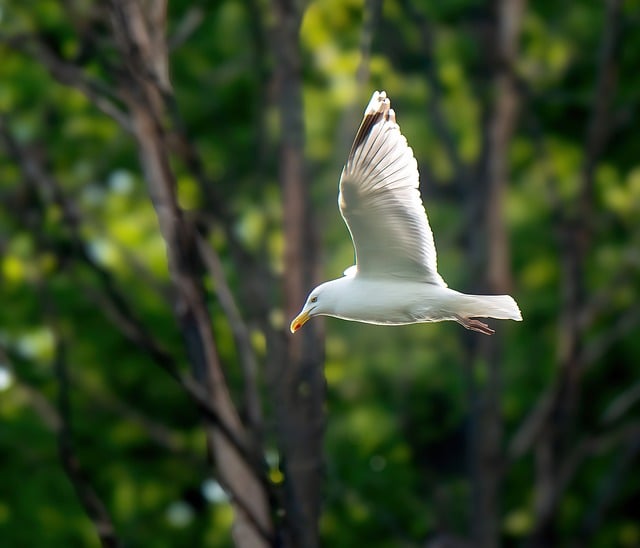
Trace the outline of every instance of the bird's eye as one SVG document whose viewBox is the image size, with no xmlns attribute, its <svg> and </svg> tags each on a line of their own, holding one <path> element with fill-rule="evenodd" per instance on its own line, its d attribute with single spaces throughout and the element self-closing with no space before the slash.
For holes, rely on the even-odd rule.
<svg viewBox="0 0 640 548">
<path fill-rule="evenodd" d="M 317 302 L 317 298 L 318 300 L 317 296 L 315 296 L 311 298 L 310 302 L 313 303 Z"/>
</svg>

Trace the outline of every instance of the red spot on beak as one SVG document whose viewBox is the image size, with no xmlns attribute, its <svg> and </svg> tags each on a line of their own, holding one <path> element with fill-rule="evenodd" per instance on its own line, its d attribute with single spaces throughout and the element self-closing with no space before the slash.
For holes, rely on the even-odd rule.
<svg viewBox="0 0 640 548">
<path fill-rule="evenodd" d="M 309 317 L 308 313 L 303 312 L 293 319 L 290 328 L 291 333 L 295 333 L 297 331 L 308 321 Z"/>
</svg>

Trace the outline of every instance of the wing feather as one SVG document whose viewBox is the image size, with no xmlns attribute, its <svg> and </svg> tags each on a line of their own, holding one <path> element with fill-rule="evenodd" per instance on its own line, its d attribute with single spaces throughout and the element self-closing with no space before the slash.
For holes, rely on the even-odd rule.
<svg viewBox="0 0 640 548">
<path fill-rule="evenodd" d="M 395 276 L 417 279 L 446 287 L 446 284 L 438 273 L 436 253 L 433 237 L 419 191 L 419 174 L 413 153 L 395 120 L 395 116 L 385 92 L 375 92 L 365 112 L 364 118 L 357 133 L 340 180 L 339 207 L 351 235 L 355 249 L 358 274 L 368 276 Z"/>
</svg>

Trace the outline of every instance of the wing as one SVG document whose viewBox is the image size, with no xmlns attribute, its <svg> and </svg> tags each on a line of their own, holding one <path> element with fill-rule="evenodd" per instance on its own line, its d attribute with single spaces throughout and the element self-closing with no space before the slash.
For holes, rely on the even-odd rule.
<svg viewBox="0 0 640 548">
<path fill-rule="evenodd" d="M 437 269 L 436 252 L 433 237 L 419 191 L 419 174 L 413 153 L 395 120 L 395 114 L 385 93 L 376 91 L 373 95 L 356 136 L 340 179 L 339 208 L 350 232 L 355 248 L 358 273 L 367 276 L 396 276 L 417 279 L 439 285 L 446 286 Z"/>
</svg>

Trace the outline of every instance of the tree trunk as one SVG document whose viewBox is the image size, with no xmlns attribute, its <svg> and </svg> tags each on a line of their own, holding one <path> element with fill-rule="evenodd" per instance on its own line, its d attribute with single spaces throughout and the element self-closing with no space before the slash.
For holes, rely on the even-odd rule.
<svg viewBox="0 0 640 548">
<path fill-rule="evenodd" d="M 294 336 L 287 335 L 285 360 L 270 374 L 285 472 L 285 504 L 290 546 L 312 548 L 319 545 L 318 522 L 321 509 L 321 485 L 323 466 L 322 447 L 323 443 L 325 386 L 323 370 L 323 352 L 322 323 L 316 319 L 310 322 Z M 308 293 L 318 281 L 318 244 L 309 192 L 309 181 L 305 174 L 301 57 L 298 37 L 302 13 L 302 7 L 286 0 L 274 0 L 275 18 L 272 37 L 277 68 L 275 74 L 282 133 L 280 147 L 280 174 L 284 206 L 285 269 L 283 282 L 286 318 L 290 319 L 299 311 Z"/>
<path fill-rule="evenodd" d="M 477 280 L 482 280 L 481 289 L 493 294 L 510 293 L 511 283 L 509 246 L 504 218 L 504 199 L 509 177 L 509 145 L 515 128 L 519 105 L 519 98 L 513 73 L 522 18 L 527 0 L 501 0 L 496 3 L 492 35 L 495 39 L 491 64 L 493 98 L 486 123 L 485 146 L 482 160 L 481 179 L 484 184 L 478 184 L 472 194 L 476 201 L 476 210 L 482 226 L 472 250 L 472 262 L 477 268 Z M 473 394 L 475 431 L 472 438 L 473 477 L 472 533 L 476 547 L 493 548 L 500 545 L 500 529 L 501 517 L 500 488 L 503 472 L 503 428 L 501 407 L 502 391 L 501 359 L 503 340 L 499 330 L 493 337 L 480 339 L 473 352 L 473 362 L 486 364 L 487 372 L 486 384 L 480 393 Z M 472 390 L 477 391 L 472 383 Z"/>
</svg>

